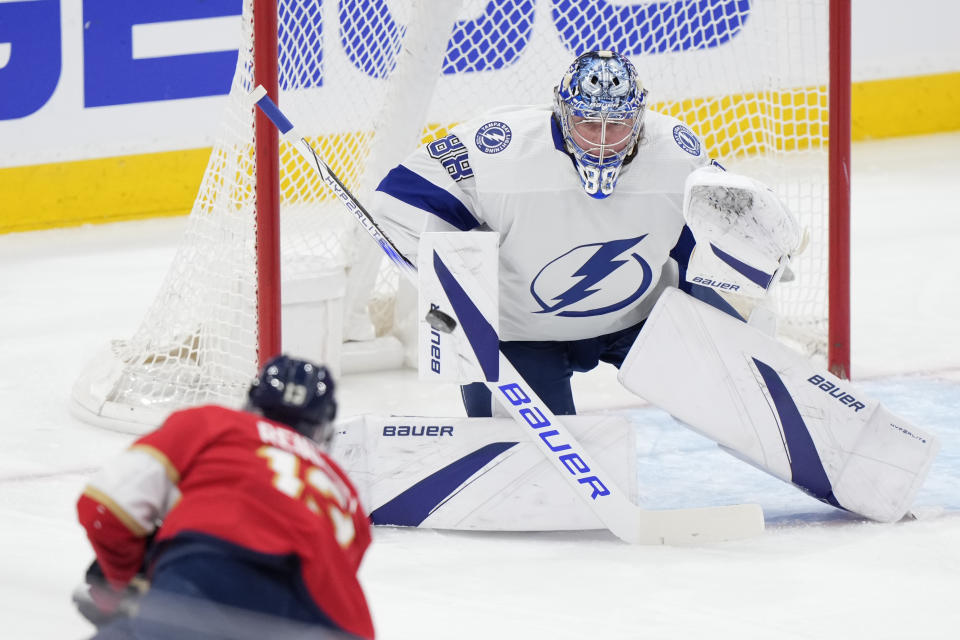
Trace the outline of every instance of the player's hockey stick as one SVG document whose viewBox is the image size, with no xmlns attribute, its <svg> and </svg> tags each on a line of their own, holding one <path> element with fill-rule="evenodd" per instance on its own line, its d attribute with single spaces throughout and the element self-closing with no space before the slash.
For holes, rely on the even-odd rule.
<svg viewBox="0 0 960 640">
<path fill-rule="evenodd" d="M 763 514 L 759 505 L 748 504 L 673 510 L 645 510 L 632 503 L 539 398 L 500 350 L 497 333 L 473 303 L 463 286 L 451 273 L 439 255 L 434 254 L 434 266 L 460 323 L 441 316 L 430 319 L 434 326 L 463 331 L 485 371 L 499 370 L 497 381 L 485 383 L 493 395 L 609 530 L 624 541 L 643 544 L 695 544 L 737 539 L 758 535 L 764 528 Z M 400 254 L 396 247 L 312 147 L 295 129 L 262 87 L 257 87 L 249 97 L 278 128 L 284 139 L 294 145 L 386 254 L 413 283 L 417 281 L 416 268 Z"/>
</svg>

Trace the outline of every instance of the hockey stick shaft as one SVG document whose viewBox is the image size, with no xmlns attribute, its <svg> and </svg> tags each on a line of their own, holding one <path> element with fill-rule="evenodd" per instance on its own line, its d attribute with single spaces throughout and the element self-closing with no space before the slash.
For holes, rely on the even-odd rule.
<svg viewBox="0 0 960 640">
<path fill-rule="evenodd" d="M 320 157 L 306 139 L 300 136 L 294 126 L 269 97 L 262 86 L 258 86 L 250 95 L 251 99 L 276 126 L 284 140 L 292 144 L 304 158 L 319 174 L 325 183 L 373 240 L 377 242 L 386 255 L 403 273 L 416 282 L 416 268 L 402 255 L 394 244 L 380 229 L 373 218 L 348 190 L 325 161 Z"/>
<path fill-rule="evenodd" d="M 737 505 L 663 511 L 646 511 L 632 503 L 629 498 L 593 460 L 500 351 L 497 333 L 473 303 L 467 291 L 448 269 L 440 256 L 434 254 L 434 265 L 459 321 L 459 329 L 464 332 L 485 371 L 498 371 L 497 382 L 485 381 L 492 394 L 608 529 L 625 542 L 649 544 L 695 544 L 742 538 L 759 534 L 763 529 L 763 515 L 758 505 Z M 284 139 L 293 144 L 385 253 L 413 283 L 417 283 L 416 268 L 406 259 L 307 141 L 303 138 L 261 87 L 257 87 L 250 97 L 279 129 Z"/>
</svg>

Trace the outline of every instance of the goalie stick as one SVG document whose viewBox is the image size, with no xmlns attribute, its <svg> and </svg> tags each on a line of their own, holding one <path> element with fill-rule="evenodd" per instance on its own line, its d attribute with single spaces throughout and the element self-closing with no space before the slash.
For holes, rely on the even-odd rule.
<svg viewBox="0 0 960 640">
<path fill-rule="evenodd" d="M 438 275 L 459 320 L 459 326 L 474 349 L 484 370 L 499 371 L 496 381 L 485 382 L 493 395 L 599 519 L 615 535 L 628 543 L 673 545 L 707 543 L 744 538 L 760 534 L 764 528 L 763 512 L 758 504 L 748 504 L 669 510 L 645 510 L 631 502 L 628 496 L 616 486 L 540 399 L 499 349 L 498 335 L 473 303 L 463 287 L 449 271 L 440 256 L 434 253 L 434 262 Z M 415 284 L 417 280 L 416 268 L 404 257 L 367 212 L 270 98 L 262 86 L 258 86 L 249 97 L 277 127 L 284 139 L 296 148 L 395 265 Z M 445 323 L 455 331 L 457 322 Z"/>
</svg>

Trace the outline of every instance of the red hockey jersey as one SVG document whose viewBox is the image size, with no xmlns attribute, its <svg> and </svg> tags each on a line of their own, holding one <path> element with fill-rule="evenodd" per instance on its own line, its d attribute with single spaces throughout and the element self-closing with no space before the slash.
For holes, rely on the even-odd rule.
<svg viewBox="0 0 960 640">
<path fill-rule="evenodd" d="M 93 478 L 78 501 L 78 513 L 106 576 L 116 585 L 126 584 L 140 569 L 145 551 L 144 538 L 162 521 L 156 539 L 159 543 L 186 531 L 203 533 L 266 554 L 296 554 L 300 559 L 304 580 L 318 606 L 342 629 L 363 637 L 374 638 L 373 626 L 364 595 L 356 576 L 363 555 L 371 540 L 370 525 L 351 481 L 316 443 L 288 427 L 253 414 L 213 405 L 174 412 L 158 430 L 139 438 L 127 451 Z"/>
</svg>

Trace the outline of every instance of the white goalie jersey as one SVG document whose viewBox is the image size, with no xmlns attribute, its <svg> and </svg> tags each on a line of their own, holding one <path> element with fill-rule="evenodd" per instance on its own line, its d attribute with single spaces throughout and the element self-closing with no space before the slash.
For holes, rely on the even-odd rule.
<svg viewBox="0 0 960 640">
<path fill-rule="evenodd" d="M 701 141 L 679 120 L 652 112 L 646 114 L 643 134 L 636 156 L 623 169 L 613 196 L 598 200 L 586 195 L 548 106 L 503 108 L 453 128 L 450 134 L 417 150 L 383 179 L 371 207 L 372 216 L 406 256 L 415 263 L 420 234 L 430 231 L 493 231 L 499 235 L 499 277 L 500 339 L 505 340 L 574 340 L 600 336 L 642 322 L 665 286 L 677 283 L 677 269 L 669 257 L 684 229 L 683 202 L 685 180 L 691 172 L 710 163 Z"/>
</svg>

